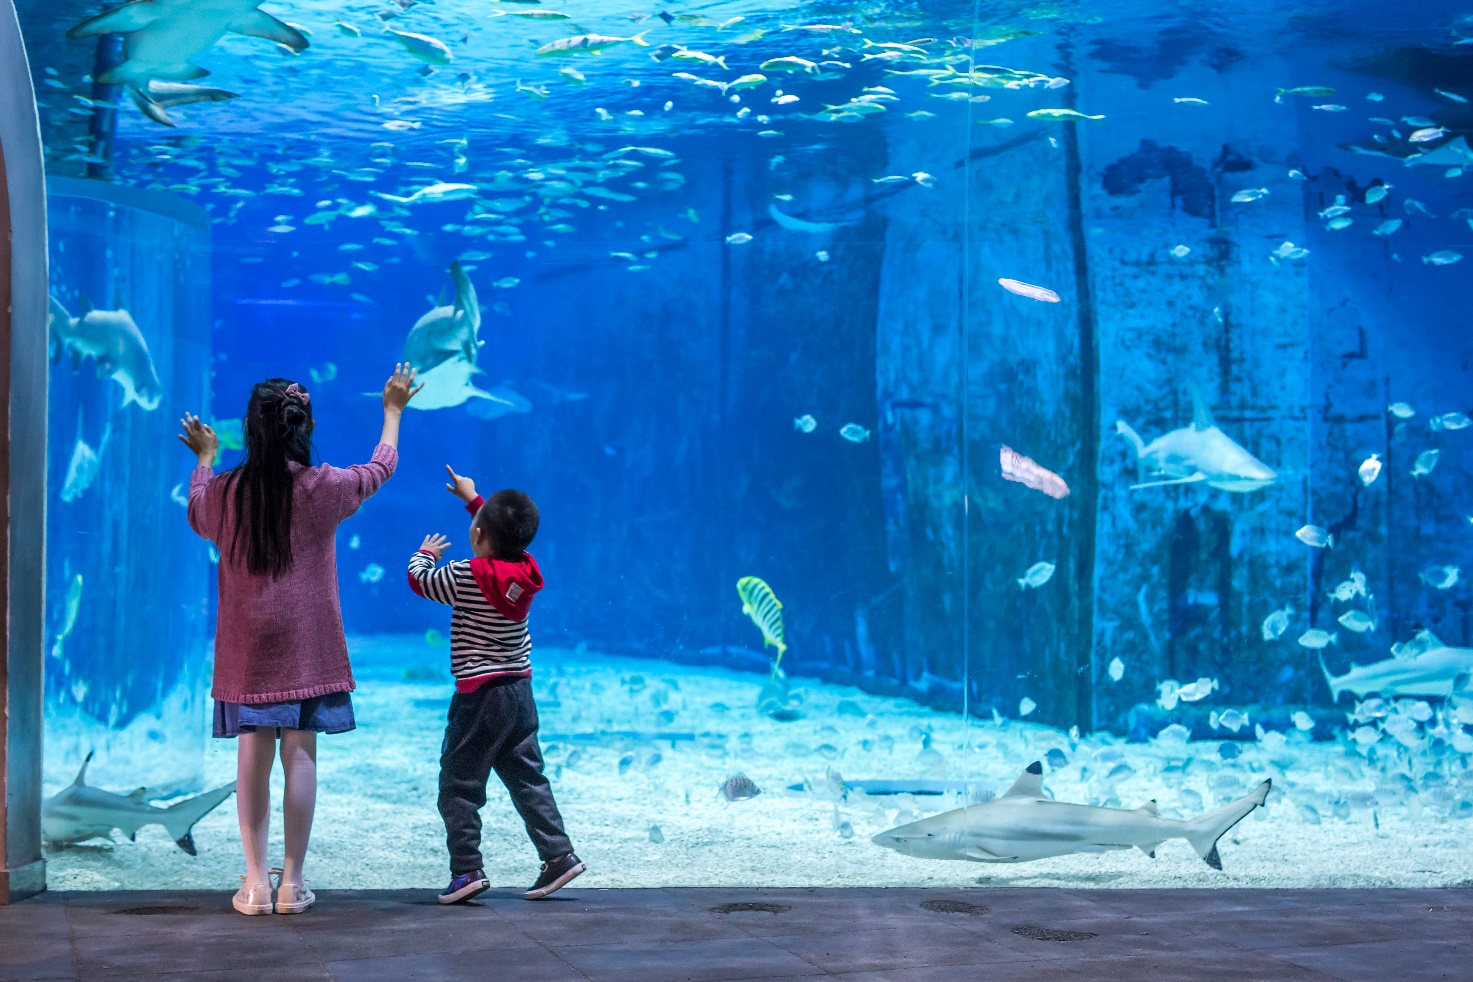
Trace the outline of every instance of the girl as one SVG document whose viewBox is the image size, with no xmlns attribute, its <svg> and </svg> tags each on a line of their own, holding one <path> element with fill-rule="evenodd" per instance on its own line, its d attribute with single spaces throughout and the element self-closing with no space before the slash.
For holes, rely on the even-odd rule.
<svg viewBox="0 0 1473 982">
<path fill-rule="evenodd" d="M 316 734 L 345 732 L 355 727 L 349 692 L 355 688 L 341 619 L 335 549 L 336 528 L 395 472 L 401 412 L 418 389 L 410 365 L 401 364 L 383 388 L 383 432 L 369 462 L 344 469 L 311 465 L 313 416 L 309 393 L 297 383 L 277 378 L 253 387 L 244 424 L 245 456 L 237 467 L 216 477 L 211 471 L 219 442 L 212 428 L 186 414 L 180 438 L 199 459 L 190 484 L 188 518 L 192 528 L 219 548 L 218 607 L 213 688 L 215 737 L 238 737 L 237 805 L 247 870 L 232 905 L 243 914 L 266 914 L 274 910 L 267 863 L 270 801 L 269 782 L 279 735 L 285 780 L 284 808 L 285 856 L 274 909 L 279 914 L 301 913 L 316 900 L 304 883 L 302 869 L 312 824 L 316 792 Z"/>
</svg>

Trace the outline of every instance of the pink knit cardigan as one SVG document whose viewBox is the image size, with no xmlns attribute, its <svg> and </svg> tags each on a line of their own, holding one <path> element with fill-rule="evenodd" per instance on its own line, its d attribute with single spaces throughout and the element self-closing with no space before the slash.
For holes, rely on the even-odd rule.
<svg viewBox="0 0 1473 982">
<path fill-rule="evenodd" d="M 399 457 L 393 446 L 377 445 L 368 463 L 345 468 L 291 464 L 295 479 L 291 533 L 294 567 L 277 578 L 252 574 L 230 558 L 234 526 L 233 502 L 227 500 L 225 475 L 215 476 L 209 466 L 200 466 L 192 473 L 187 516 L 192 528 L 219 548 L 217 629 L 212 694 L 215 699 L 248 705 L 299 700 L 355 689 L 341 616 L 335 544 L 337 527 L 393 474 Z"/>
</svg>

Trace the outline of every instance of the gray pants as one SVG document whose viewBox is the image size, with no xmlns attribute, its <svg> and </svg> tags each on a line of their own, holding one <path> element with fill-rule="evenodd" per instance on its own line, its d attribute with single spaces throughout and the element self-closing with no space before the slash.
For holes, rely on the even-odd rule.
<svg viewBox="0 0 1473 982">
<path fill-rule="evenodd" d="M 438 807 L 445 824 L 453 877 L 483 868 L 484 862 L 480 849 L 481 829 L 480 809 L 487 801 L 486 787 L 492 770 L 506 787 L 543 862 L 572 852 L 544 768 L 537 737 L 538 717 L 529 679 L 520 679 L 513 682 L 485 685 L 471 693 L 456 693 L 451 702 L 440 762 Z"/>
</svg>

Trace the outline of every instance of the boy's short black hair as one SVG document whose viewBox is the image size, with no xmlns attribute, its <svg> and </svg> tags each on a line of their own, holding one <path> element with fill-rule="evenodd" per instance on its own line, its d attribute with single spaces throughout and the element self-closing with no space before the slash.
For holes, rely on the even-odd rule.
<svg viewBox="0 0 1473 982">
<path fill-rule="evenodd" d="M 494 493 L 483 504 L 475 516 L 474 526 L 490 536 L 496 558 L 517 559 L 533 541 L 539 528 L 540 518 L 536 504 L 526 493 L 513 489 L 504 489 Z"/>
</svg>

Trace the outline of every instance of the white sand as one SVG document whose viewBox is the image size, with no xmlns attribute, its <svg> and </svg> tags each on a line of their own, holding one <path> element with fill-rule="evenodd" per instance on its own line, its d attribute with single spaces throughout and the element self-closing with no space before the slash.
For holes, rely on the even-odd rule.
<svg viewBox="0 0 1473 982">
<path fill-rule="evenodd" d="M 1233 762 L 1219 759 L 1216 743 L 1171 746 L 1126 744 L 1104 734 L 1077 741 L 1054 729 L 1020 722 L 983 723 L 846 688 L 798 680 L 805 718 L 784 724 L 759 715 L 753 707 L 761 676 L 544 648 L 534 654 L 545 755 L 570 835 L 589 868 L 580 887 L 773 886 L 1367 887 L 1473 885 L 1473 821 L 1443 816 L 1473 797 L 1473 769 L 1458 755 L 1409 762 L 1424 791 L 1419 797 L 1377 789 L 1377 771 L 1342 743 L 1312 744 L 1298 737 L 1276 753 L 1252 743 Z M 447 880 L 447 859 L 435 799 L 437 760 L 450 681 L 402 681 L 403 666 L 443 664 L 445 653 L 416 640 L 379 638 L 356 643 L 358 730 L 320 740 L 318 810 L 308 866 L 308 881 L 320 888 L 439 888 Z M 978 791 L 1001 792 L 1027 764 L 1057 746 L 1069 763 L 1046 774 L 1045 786 L 1057 799 L 1132 807 L 1156 797 L 1165 817 L 1185 817 L 1246 792 L 1266 776 L 1276 781 L 1270 800 L 1219 844 L 1225 872 L 1209 869 L 1181 839 L 1164 844 L 1155 861 L 1136 851 L 1074 856 L 1014 865 L 919 860 L 871 844 L 869 837 L 904 820 L 958 806 L 960 797 L 850 795 L 839 801 L 824 790 L 830 767 L 850 780 L 966 779 Z M 243 869 L 232 801 L 195 826 L 200 855 L 189 858 L 155 825 L 137 836 L 48 850 L 50 883 L 56 889 L 177 888 L 233 889 Z M 487 871 L 497 885 L 526 885 L 536 876 L 537 858 L 495 777 L 484 816 Z M 210 741 L 205 768 L 211 788 L 234 778 L 234 742 Z M 743 771 L 763 789 L 754 799 L 728 803 L 717 792 L 725 777 Z M 1106 777 L 1119 764 L 1091 759 L 1105 746 L 1119 751 L 1135 774 Z M 690 735 L 690 739 L 662 740 L 611 735 L 616 731 Z M 1447 786 L 1435 789 L 1420 771 L 1438 769 Z M 807 780 L 820 791 L 794 794 L 787 787 Z M 858 705 L 864 716 L 837 711 L 842 699 Z M 279 813 L 271 861 L 280 863 Z M 665 841 L 650 842 L 650 825 L 659 825 Z M 100 771 L 92 782 L 111 788 Z"/>
</svg>

